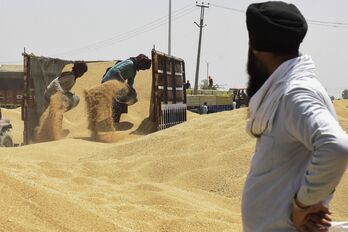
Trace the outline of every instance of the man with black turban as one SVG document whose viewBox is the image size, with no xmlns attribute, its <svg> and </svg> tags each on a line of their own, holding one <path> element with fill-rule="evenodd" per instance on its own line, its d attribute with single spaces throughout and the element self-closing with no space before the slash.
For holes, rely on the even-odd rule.
<svg viewBox="0 0 348 232">
<path fill-rule="evenodd" d="M 250 99 L 247 129 L 250 135 L 257 138 L 256 150 L 253 156 L 249 173 L 245 183 L 242 202 L 242 214 L 244 232 L 253 232 L 328 231 L 330 223 L 328 204 L 346 168 L 348 159 L 348 136 L 337 122 L 335 110 L 325 89 L 316 78 L 314 63 L 310 56 L 299 54 L 299 47 L 307 32 L 307 23 L 300 11 L 292 4 L 277 1 L 252 4 L 248 7 L 246 14 L 246 22 L 249 35 L 249 46 L 247 70 L 249 75 L 249 81 L 247 91 Z"/>
</svg>

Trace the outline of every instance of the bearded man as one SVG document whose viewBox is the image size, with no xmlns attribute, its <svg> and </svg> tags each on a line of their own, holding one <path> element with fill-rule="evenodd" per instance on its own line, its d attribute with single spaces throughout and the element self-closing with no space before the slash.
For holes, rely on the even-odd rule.
<svg viewBox="0 0 348 232">
<path fill-rule="evenodd" d="M 245 183 L 242 202 L 242 215 L 244 232 L 288 232 L 299 231 L 304 232 L 321 231 L 327 231 L 330 226 L 330 213 L 328 204 L 347 166 L 348 154 L 348 136 L 338 123 L 333 105 L 325 89 L 316 78 L 314 62 L 309 55 L 300 55 L 299 47 L 307 32 L 307 22 L 296 6 L 282 2 L 263 2 L 249 5 L 246 14 L 246 21 L 249 37 L 248 67 L 249 79 L 247 93 L 250 98 L 247 131 L 253 136 L 257 138 L 256 150 L 253 156 L 249 173 Z"/>
</svg>

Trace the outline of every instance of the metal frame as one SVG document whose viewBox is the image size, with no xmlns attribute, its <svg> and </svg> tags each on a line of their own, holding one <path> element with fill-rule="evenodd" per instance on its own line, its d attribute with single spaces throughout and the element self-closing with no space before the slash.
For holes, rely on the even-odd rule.
<svg viewBox="0 0 348 232">
<path fill-rule="evenodd" d="M 185 71 L 185 61 L 179 58 L 162 53 L 153 49 L 152 54 L 152 95 L 150 109 L 150 117 L 152 122 L 156 123 L 159 130 L 164 129 L 183 122 L 187 120 L 186 111 L 186 91 L 183 84 L 186 82 Z M 177 83 L 181 79 L 181 84 Z M 161 64 L 163 67 L 159 68 Z M 179 80 L 178 77 L 181 77 Z"/>
<path fill-rule="evenodd" d="M 30 78 L 29 61 L 30 57 L 27 53 L 23 53 L 23 64 L 24 81 L 23 85 L 24 91 L 23 89 L 22 109 L 22 119 L 24 122 L 23 141 L 24 144 L 26 145 L 30 143 L 29 126 L 28 117 L 28 112 L 30 93 L 30 86 L 29 88 L 30 82 Z"/>
</svg>

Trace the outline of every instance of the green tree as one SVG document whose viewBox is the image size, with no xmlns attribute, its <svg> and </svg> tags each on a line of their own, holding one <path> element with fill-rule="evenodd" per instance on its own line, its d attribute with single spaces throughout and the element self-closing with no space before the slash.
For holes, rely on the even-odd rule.
<svg viewBox="0 0 348 232">
<path fill-rule="evenodd" d="M 200 89 L 208 89 L 208 80 L 204 79 L 205 80 L 201 80 L 200 87 Z"/>
<path fill-rule="evenodd" d="M 201 80 L 200 87 L 200 89 L 206 90 L 208 89 L 213 90 L 217 90 L 223 88 L 218 84 L 214 84 L 210 89 L 209 84 L 207 79 L 203 79 L 205 80 Z"/>
<path fill-rule="evenodd" d="M 344 89 L 346 90 L 343 90 L 342 95 L 343 100 L 344 99 L 348 99 L 348 89 Z"/>
</svg>

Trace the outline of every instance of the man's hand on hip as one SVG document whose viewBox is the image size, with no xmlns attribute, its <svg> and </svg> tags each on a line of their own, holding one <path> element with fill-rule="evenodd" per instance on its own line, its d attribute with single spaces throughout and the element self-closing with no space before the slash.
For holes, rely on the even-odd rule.
<svg viewBox="0 0 348 232">
<path fill-rule="evenodd" d="M 328 208 L 321 203 L 317 203 L 317 204 L 305 207 L 294 198 L 293 203 L 292 220 L 295 227 L 301 232 L 328 232 L 331 225 L 330 223 L 331 219 L 329 215 L 331 214 Z"/>
</svg>

